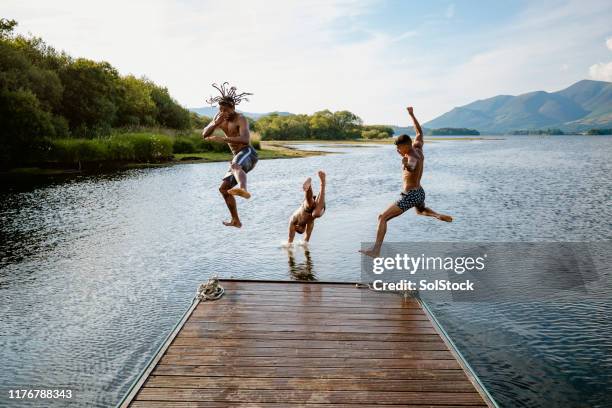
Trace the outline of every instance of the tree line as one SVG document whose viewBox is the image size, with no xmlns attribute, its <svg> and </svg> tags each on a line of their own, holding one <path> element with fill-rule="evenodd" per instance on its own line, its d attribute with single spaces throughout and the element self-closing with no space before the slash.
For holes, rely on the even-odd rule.
<svg viewBox="0 0 612 408">
<path fill-rule="evenodd" d="M 310 139 L 325 140 L 357 139 L 361 138 L 374 139 L 387 138 L 393 136 L 393 130 L 390 126 L 374 125 L 363 125 L 363 121 L 355 114 L 346 110 L 333 112 L 329 110 L 323 110 L 310 115 L 301 114 L 281 115 L 274 113 L 261 117 L 251 127 L 260 134 L 262 140 L 306 140 Z"/>
<path fill-rule="evenodd" d="M 180 130 L 190 129 L 197 116 L 180 106 L 170 95 L 167 89 L 156 84 L 146 78 L 137 78 L 132 75 L 122 76 L 109 62 L 99 62 L 83 58 L 75 58 L 48 45 L 40 38 L 15 34 L 16 20 L 0 19 L 0 115 L 3 123 L 0 127 L 1 159 L 9 162 L 20 158 L 37 150 L 48 149 L 48 139 L 73 137 L 80 138 L 92 138 L 110 134 L 113 128 L 144 126 L 156 126 Z"/>
</svg>

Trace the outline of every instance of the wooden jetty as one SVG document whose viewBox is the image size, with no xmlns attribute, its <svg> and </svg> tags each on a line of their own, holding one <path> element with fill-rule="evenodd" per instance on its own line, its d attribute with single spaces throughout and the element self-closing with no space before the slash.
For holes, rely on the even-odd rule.
<svg viewBox="0 0 612 408">
<path fill-rule="evenodd" d="M 195 301 L 119 406 L 136 408 L 237 407 L 370 407 L 382 405 L 412 407 L 495 407 L 494 403 L 427 310 L 418 300 L 395 293 L 380 293 L 345 283 L 220 280 L 226 292 L 220 300 L 203 302 Z"/>
</svg>

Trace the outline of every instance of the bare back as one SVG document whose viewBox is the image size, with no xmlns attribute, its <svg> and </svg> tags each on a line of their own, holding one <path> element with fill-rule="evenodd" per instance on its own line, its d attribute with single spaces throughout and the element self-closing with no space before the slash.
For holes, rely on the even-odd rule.
<svg viewBox="0 0 612 408">
<path fill-rule="evenodd" d="M 411 170 L 405 166 L 403 168 L 403 185 L 404 191 L 406 191 L 420 187 L 420 181 L 423 173 L 424 163 L 424 155 L 423 151 L 422 146 L 414 146 L 410 151 L 409 155 L 410 157 L 410 162 L 414 163 L 412 170 Z"/>
</svg>

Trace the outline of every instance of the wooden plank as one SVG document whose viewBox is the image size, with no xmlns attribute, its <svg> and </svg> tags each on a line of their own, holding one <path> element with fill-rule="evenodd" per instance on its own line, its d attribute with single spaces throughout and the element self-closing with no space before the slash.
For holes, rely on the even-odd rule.
<svg viewBox="0 0 612 408">
<path fill-rule="evenodd" d="M 415 404 L 421 403 L 430 404 L 434 401 L 442 403 L 460 405 L 472 405 L 482 403 L 480 395 L 476 392 L 429 392 L 357 391 L 314 391 L 292 390 L 260 390 L 226 389 L 223 393 L 213 389 L 183 389 L 149 388 L 144 387 L 137 396 L 137 400 L 144 401 L 150 400 L 177 401 L 203 401 L 234 402 L 251 402 L 302 403 L 306 402 L 315 403 L 351 403 L 388 404 L 408 403 Z"/>
<path fill-rule="evenodd" d="M 436 335 L 423 335 L 415 337 L 408 341 L 399 341 L 387 342 L 358 340 L 352 341 L 330 340 L 301 340 L 290 339 L 280 340 L 268 339 L 264 340 L 256 339 L 241 339 L 177 337 L 174 341 L 172 347 L 185 346 L 197 347 L 202 349 L 211 348 L 219 349 L 224 348 L 231 350 L 238 351 L 247 346 L 259 348 L 273 348 L 278 349 L 282 348 L 315 350 L 320 349 L 350 349 L 399 351 L 408 350 L 448 350 L 446 344 Z"/>
<path fill-rule="evenodd" d="M 378 326 L 356 325 L 327 325 L 305 324 L 281 324 L 267 323 L 263 324 L 251 323 L 227 323 L 205 322 L 187 322 L 184 327 L 184 331 L 208 331 L 206 332 L 220 331 L 228 333 L 239 332 L 261 331 L 270 332 L 289 332 L 293 333 L 304 332 L 335 333 L 365 333 L 374 334 L 383 333 L 394 334 L 435 334 L 436 332 L 428 321 L 424 322 L 420 321 L 406 321 L 404 326 Z"/>
<path fill-rule="evenodd" d="M 134 401 L 131 407 L 138 408 L 226 408 L 230 407 L 251 408 L 287 408 L 287 403 L 259 403 L 227 402 L 203 401 Z M 291 404 L 291 408 L 381 408 L 381 405 L 375 404 L 323 404 L 297 403 L 295 402 Z M 394 404 L 385 406 L 389 407 L 418 408 L 483 408 L 487 405 L 432 405 Z"/>
<path fill-rule="evenodd" d="M 395 316 L 401 317 L 414 314 L 424 315 L 422 308 L 406 308 L 389 310 L 372 307 L 368 304 L 364 304 L 359 307 L 333 306 L 324 306 L 304 305 L 300 306 L 282 305 L 265 305 L 265 308 L 260 305 L 251 305 L 231 303 L 230 304 L 219 301 L 200 303 L 196 311 L 198 313 L 222 313 L 227 313 L 237 311 L 245 311 L 260 312 L 264 311 L 275 312 L 297 312 L 303 314 L 315 313 L 353 315 L 364 314 L 375 314 L 380 316 L 380 318 L 385 318 Z"/>
<path fill-rule="evenodd" d="M 355 341 L 364 340 L 384 342 L 393 341 L 410 341 L 419 338 L 431 338 L 436 339 L 435 333 L 430 329 L 422 328 L 411 333 L 403 333 L 399 334 L 395 333 L 381 333 L 377 334 L 373 333 L 353 332 L 334 332 L 330 333 L 324 332 L 280 332 L 258 331 L 208 331 L 204 328 L 196 328 L 188 329 L 184 328 L 178 335 L 179 338 L 192 337 L 201 338 L 205 337 L 210 338 L 223 339 L 227 338 L 242 339 L 273 339 L 277 340 L 288 339 L 313 340 L 336 340 Z"/>
<path fill-rule="evenodd" d="M 164 355 L 159 364 L 210 366 L 218 366 L 220 371 L 227 367 L 240 367 L 253 366 L 274 367 L 349 368 L 355 367 L 394 368 L 452 369 L 461 368 L 455 358 L 447 359 L 391 359 L 363 358 L 359 359 L 339 358 L 310 358 L 288 357 L 277 358 L 273 357 L 248 357 L 226 358 L 218 356 L 169 355 Z"/>
<path fill-rule="evenodd" d="M 216 366 L 195 366 L 159 364 L 152 375 L 169 375 L 192 376 L 221 377 L 256 378 L 265 377 L 290 377 L 332 379 L 434 379 L 442 381 L 450 381 L 466 379 L 466 374 L 459 368 L 448 369 L 400 368 L 393 368 L 353 367 L 349 368 L 275 367 L 225 367 L 222 373 Z"/>
<path fill-rule="evenodd" d="M 319 313 L 315 316 L 309 315 L 303 315 L 294 312 L 278 313 L 274 313 L 261 311 L 251 312 L 237 312 L 239 311 L 222 315 L 215 313 L 210 313 L 206 314 L 200 313 L 191 317 L 190 322 L 206 322 L 229 323 L 290 323 L 301 322 L 299 323 L 323 324 L 335 322 L 336 324 L 353 325 L 384 326 L 401 326 L 410 321 L 422 321 L 431 324 L 425 315 L 410 315 L 401 320 L 389 320 L 381 317 L 369 319 L 356 319 L 351 315 L 335 315 Z"/>
<path fill-rule="evenodd" d="M 271 318 L 267 319 L 262 317 L 258 319 L 240 318 L 237 319 L 230 315 L 225 318 L 216 316 L 212 316 L 205 318 L 195 318 L 189 319 L 189 324 L 208 325 L 212 327 L 221 327 L 234 325 L 241 327 L 256 327 L 279 326 L 288 327 L 295 326 L 318 327 L 344 326 L 357 327 L 361 327 L 374 330 L 383 330 L 378 328 L 387 328 L 396 327 L 410 329 L 414 327 L 432 327 L 430 320 L 407 320 L 399 321 L 371 320 L 359 320 L 345 319 L 341 316 L 330 316 L 324 319 L 282 319 L 276 320 Z"/>
<path fill-rule="evenodd" d="M 235 348 L 223 347 L 208 347 L 204 348 L 200 347 L 172 345 L 166 352 L 167 355 L 216 355 L 224 357 L 283 357 L 287 356 L 300 357 L 320 357 L 343 358 L 376 358 L 380 359 L 393 358 L 415 358 L 426 354 L 417 354 L 417 352 L 428 352 L 437 354 L 427 354 L 431 358 L 439 356 L 453 357 L 444 345 L 436 350 L 416 350 L 416 348 L 395 350 L 367 350 L 351 348 L 344 348 L 336 349 L 326 348 L 322 349 L 302 348 L 291 348 L 251 347 L 248 344 L 244 347 Z"/>
<path fill-rule="evenodd" d="M 284 377 L 278 378 L 251 378 L 182 376 L 162 376 L 152 375 L 146 383 L 144 387 L 165 388 L 195 388 L 232 389 L 279 390 L 341 391 L 359 391 L 363 390 L 374 391 L 398 391 L 402 392 L 411 391 L 442 392 L 474 392 L 474 387 L 467 379 L 451 381 L 425 380 L 395 380 L 345 379 L 291 378 Z"/>
<path fill-rule="evenodd" d="M 266 297 L 257 297 L 245 295 L 238 292 L 224 294 L 222 299 L 210 303 L 229 304 L 235 304 L 259 306 L 276 305 L 299 306 L 339 307 L 360 307 L 365 300 L 360 298 L 349 299 L 345 298 L 329 298 L 325 296 L 309 297 L 295 297 L 288 294 Z M 393 297 L 393 301 L 389 301 L 388 299 L 378 298 L 367 299 L 367 303 L 372 307 L 386 309 L 396 309 L 419 308 L 418 303 L 410 298 L 405 300 L 401 297 Z"/>
<path fill-rule="evenodd" d="M 349 291 L 326 290 L 310 291 L 294 291 L 254 290 L 232 290 L 226 288 L 226 294 L 238 294 L 242 297 L 265 298 L 290 297 L 304 299 L 319 299 L 326 298 L 336 300 L 370 300 L 403 301 L 404 297 L 402 293 L 396 293 L 377 291 L 353 289 Z M 407 302 L 411 303 L 415 300 L 409 296 Z"/>
<path fill-rule="evenodd" d="M 166 355 L 183 356 L 214 356 L 231 361 L 237 358 L 252 357 L 284 359 L 289 357 L 294 358 L 331 358 L 354 359 L 375 359 L 379 360 L 392 359 L 406 359 L 427 360 L 454 359 L 453 355 L 447 350 L 442 351 L 420 350 L 409 350 L 388 352 L 383 350 L 378 350 L 374 351 L 370 350 L 332 349 L 294 349 L 250 348 L 248 347 L 242 348 L 237 352 L 224 352 L 222 348 L 220 352 L 213 352 L 220 349 L 209 351 L 191 347 L 186 348 L 178 346 L 176 348 L 173 346 L 166 351 Z"/>
<path fill-rule="evenodd" d="M 407 320 L 418 320 L 429 321 L 426 315 L 421 313 L 414 313 L 398 315 L 390 313 L 385 316 L 374 314 L 319 313 L 300 313 L 300 311 L 263 311 L 259 309 L 244 310 L 234 309 L 225 310 L 222 315 L 216 311 L 209 310 L 204 311 L 192 314 L 190 321 L 204 321 L 233 322 L 239 320 L 242 322 L 246 319 L 251 322 L 279 322 L 284 320 L 295 321 L 299 319 L 301 321 L 311 321 L 316 322 L 336 320 L 337 321 L 349 321 L 355 324 L 360 324 L 366 322 L 382 322 L 388 325 L 397 325 Z"/>
</svg>

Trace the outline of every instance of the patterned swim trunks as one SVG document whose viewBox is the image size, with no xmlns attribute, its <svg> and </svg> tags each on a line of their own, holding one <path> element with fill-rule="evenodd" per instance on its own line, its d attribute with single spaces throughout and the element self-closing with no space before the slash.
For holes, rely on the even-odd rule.
<svg viewBox="0 0 612 408">
<path fill-rule="evenodd" d="M 400 194 L 400 199 L 396 201 L 396 205 L 401 209 L 405 211 L 413 207 L 422 208 L 425 204 L 425 193 L 422 187 L 417 188 L 409 190 Z"/>
<path fill-rule="evenodd" d="M 229 180 L 231 188 L 239 184 L 234 176 L 232 171 L 231 164 L 239 164 L 244 172 L 247 173 L 254 168 L 258 161 L 258 156 L 256 151 L 253 146 L 249 145 L 238 152 L 233 158 L 230 164 L 230 166 L 226 174 L 224 175 L 223 180 Z"/>
</svg>

